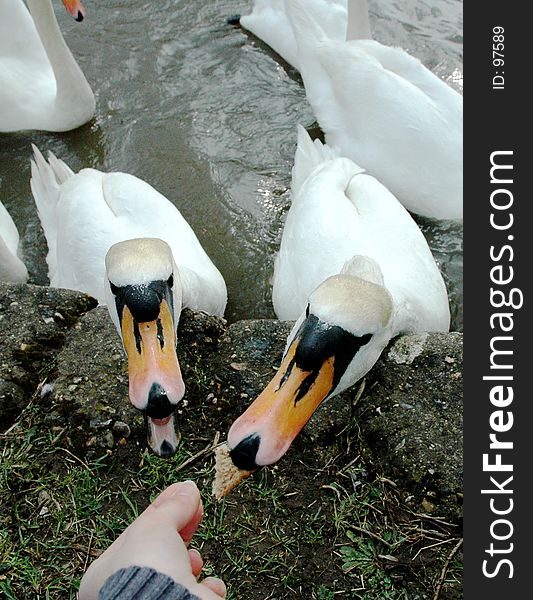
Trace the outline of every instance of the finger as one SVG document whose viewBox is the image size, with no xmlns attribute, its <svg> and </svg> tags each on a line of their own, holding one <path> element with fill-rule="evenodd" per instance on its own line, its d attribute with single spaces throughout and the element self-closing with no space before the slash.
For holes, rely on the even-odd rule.
<svg viewBox="0 0 533 600">
<path fill-rule="evenodd" d="M 194 549 L 190 549 L 192 550 L 188 550 L 189 558 L 190 561 L 192 574 L 196 577 L 199 576 L 203 567 L 203 560 L 199 552 Z"/>
<path fill-rule="evenodd" d="M 201 502 L 197 511 L 194 516 L 185 527 L 180 530 L 179 532 L 182 538 L 186 545 L 189 544 L 201 521 L 203 516 L 203 506 Z"/>
<path fill-rule="evenodd" d="M 194 482 L 190 481 L 186 481 L 182 482 L 178 482 L 170 485 L 157 496 L 153 501 L 149 507 L 158 508 L 162 504 L 168 499 L 178 492 L 185 484 L 187 485 L 192 484 L 195 486 Z"/>
<path fill-rule="evenodd" d="M 202 581 L 200 585 L 203 585 L 222 598 L 226 598 L 226 586 L 222 580 L 218 578 L 212 577 L 208 577 Z"/>
<path fill-rule="evenodd" d="M 191 481 L 186 481 L 175 485 L 170 493 L 165 493 L 152 504 L 154 510 L 150 518 L 154 519 L 158 522 L 163 522 L 172 527 L 176 531 L 182 531 L 190 522 L 195 520 L 200 509 L 201 503 L 200 495 L 197 486 Z"/>
<path fill-rule="evenodd" d="M 122 533 L 108 548 L 104 554 L 114 554 L 121 546 L 127 532 L 134 524 L 142 523 L 145 518 L 150 515 L 160 506 L 175 495 L 179 495 L 183 490 L 183 486 L 191 484 L 194 489 L 199 493 L 194 482 L 185 481 L 176 483 L 169 486 L 162 492 L 156 498 L 139 516 L 136 520 L 129 525 Z M 186 524 L 184 528 L 185 532 L 189 536 L 185 543 L 189 543 L 200 522 L 203 515 L 203 507 L 201 507 L 200 517 L 190 535 Z M 193 523 L 197 517 L 199 511 L 197 510 L 192 520 Z"/>
</svg>

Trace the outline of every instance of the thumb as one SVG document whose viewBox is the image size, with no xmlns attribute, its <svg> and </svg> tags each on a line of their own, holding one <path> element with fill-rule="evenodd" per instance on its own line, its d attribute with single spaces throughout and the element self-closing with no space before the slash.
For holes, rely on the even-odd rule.
<svg viewBox="0 0 533 600">
<path fill-rule="evenodd" d="M 152 517 L 158 521 L 172 526 L 174 530 L 178 532 L 185 528 L 196 516 L 201 511 L 201 501 L 200 494 L 196 485 L 193 481 L 184 481 L 170 486 L 156 498 L 152 504 Z"/>
</svg>

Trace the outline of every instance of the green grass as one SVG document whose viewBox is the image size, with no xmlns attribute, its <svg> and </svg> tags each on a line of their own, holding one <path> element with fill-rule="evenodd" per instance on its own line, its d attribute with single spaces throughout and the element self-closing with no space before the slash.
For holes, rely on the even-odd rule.
<svg viewBox="0 0 533 600">
<path fill-rule="evenodd" d="M 48 435 L 38 436 L 34 428 L 30 428 L 22 438 L 13 437 L 10 444 L 5 445 L 2 452 L 0 490 L 3 499 L 0 520 L 2 535 L 0 539 L 0 562 L 3 574 L 0 578 L 0 589 L 7 597 L 24 598 L 24 590 L 30 590 L 33 598 L 58 597 L 76 597 L 72 582 L 79 578 L 79 554 L 92 548 L 105 548 L 132 518 L 134 511 L 130 510 L 117 514 L 103 509 L 120 493 L 108 490 L 104 484 L 105 458 L 88 465 L 81 464 L 61 447 L 50 449 Z M 52 458 L 50 465 L 42 464 L 48 458 Z"/>
<path fill-rule="evenodd" d="M 197 482 L 203 495 L 205 516 L 192 544 L 201 551 L 205 561 L 204 575 L 219 575 L 229 584 L 228 599 L 303 598 L 329 600 L 334 598 L 395 599 L 431 597 L 452 544 L 444 544 L 428 551 L 423 548 L 449 535 L 451 543 L 456 532 L 432 522 L 421 524 L 420 518 L 409 514 L 394 487 L 378 476 L 369 476 L 362 459 L 350 460 L 350 468 L 335 464 L 325 470 L 300 471 L 286 463 L 256 473 L 219 504 L 210 494 L 214 460 L 208 452 L 182 467 L 194 455 L 210 445 L 205 439 L 183 439 L 173 459 L 161 459 L 133 445 L 79 459 L 68 450 L 68 432 L 52 431 L 43 424 L 41 407 L 31 405 L 16 426 L 0 437 L 0 593 L 8 599 L 74 599 L 81 575 L 88 564 L 105 549 L 160 491 L 173 482 L 190 478 Z M 448 587 L 457 587 L 461 571 L 460 554 L 450 564 L 446 577 Z M 407 591 L 400 582 L 406 578 L 415 585 Z"/>
</svg>

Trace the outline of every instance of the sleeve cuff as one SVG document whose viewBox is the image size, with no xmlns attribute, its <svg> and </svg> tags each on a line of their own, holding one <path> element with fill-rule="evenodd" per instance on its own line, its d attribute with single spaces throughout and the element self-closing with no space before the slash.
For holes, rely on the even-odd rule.
<svg viewBox="0 0 533 600">
<path fill-rule="evenodd" d="M 99 593 L 98 600 L 144 600 L 148 599 L 155 600 L 159 599 L 172 600 L 202 600 L 197 596 L 190 593 L 188 589 L 167 575 L 148 567 L 134 566 L 118 570 L 106 580 Z"/>
</svg>

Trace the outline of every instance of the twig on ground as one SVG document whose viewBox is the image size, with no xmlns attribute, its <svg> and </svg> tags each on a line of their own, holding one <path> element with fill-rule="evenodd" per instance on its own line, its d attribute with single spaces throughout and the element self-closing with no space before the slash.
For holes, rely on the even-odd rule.
<svg viewBox="0 0 533 600">
<path fill-rule="evenodd" d="M 375 539 L 384 545 L 389 548 L 393 548 L 393 547 L 398 544 L 392 544 L 388 542 L 376 534 L 363 528 L 361 528 L 352 524 L 351 524 L 349 528 L 364 534 L 365 535 L 369 536 Z"/>
<path fill-rule="evenodd" d="M 90 553 L 94 550 L 91 547 L 94 534 L 93 530 L 91 533 L 87 548 L 86 549 L 86 555 L 84 563 L 83 572 L 84 574 L 87 569 L 88 564 L 89 560 L 89 556 L 93 555 L 94 557 L 95 555 Z M 73 544 L 74 549 L 77 545 L 78 544 Z M 100 553 L 97 553 L 95 557 L 98 557 Z"/>
<path fill-rule="evenodd" d="M 190 457 L 185 461 L 176 469 L 176 473 L 182 470 L 187 466 L 188 466 L 202 456 L 211 452 L 215 449 L 218 444 L 220 436 L 220 433 L 217 431 L 213 440 L 210 444 L 203 449 L 198 452 L 194 455 Z"/>
<path fill-rule="evenodd" d="M 437 587 L 434 595 L 433 600 L 438 600 L 442 587 L 444 583 L 449 566 L 451 562 L 455 555 L 463 544 L 463 538 L 461 538 L 456 545 L 452 550 L 449 555 L 443 567 Z"/>
<path fill-rule="evenodd" d="M 415 555 L 415 556 L 410 560 L 415 561 L 419 554 L 425 550 L 445 544 L 457 541 L 457 538 L 453 538 L 449 539 L 443 540 L 427 546 L 420 548 Z"/>
</svg>

